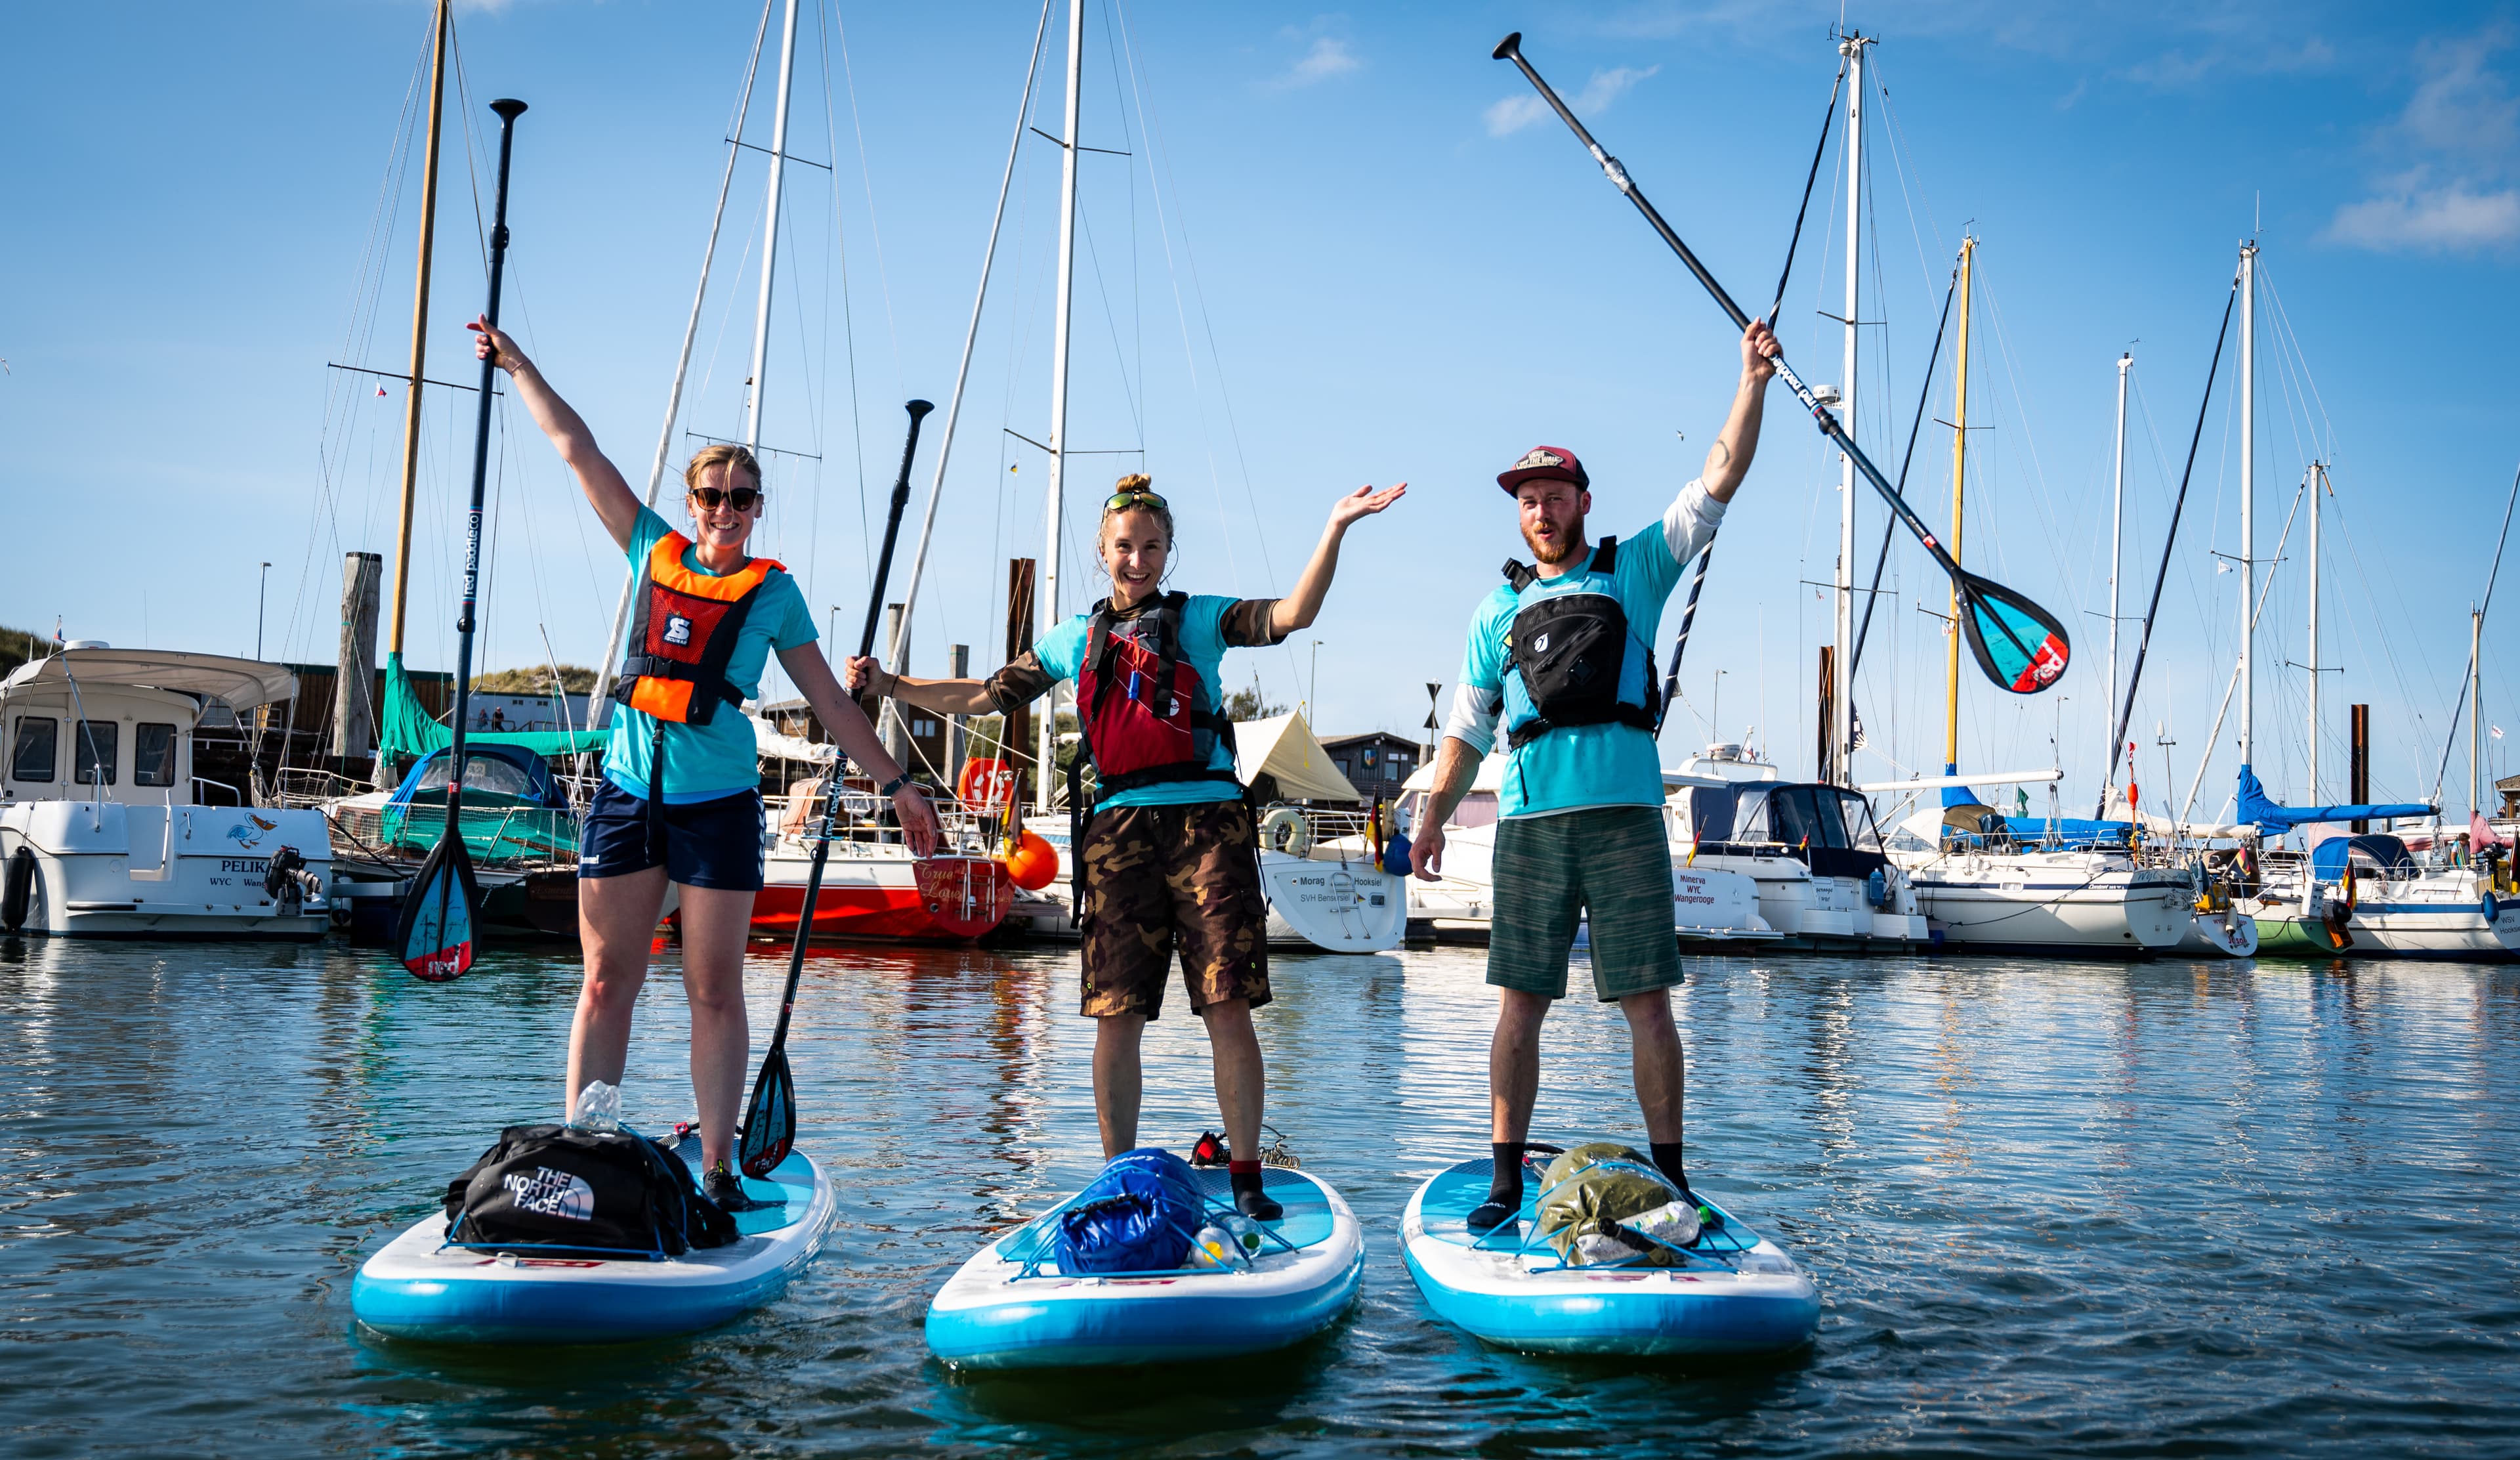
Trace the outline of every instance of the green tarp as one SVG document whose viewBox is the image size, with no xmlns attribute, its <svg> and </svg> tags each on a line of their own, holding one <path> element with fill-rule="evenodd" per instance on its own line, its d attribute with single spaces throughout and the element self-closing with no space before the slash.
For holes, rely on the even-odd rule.
<svg viewBox="0 0 2520 1460">
<path fill-rule="evenodd" d="M 380 714 L 379 753 L 396 763 L 407 763 L 452 745 L 452 729 L 432 717 L 421 704 L 407 676 L 400 654 L 388 654 L 384 668 L 385 692 Z M 467 744 L 495 744 L 521 747 L 543 756 L 566 754 L 602 747 L 609 733 L 604 729 L 565 732 L 467 732 Z"/>
</svg>

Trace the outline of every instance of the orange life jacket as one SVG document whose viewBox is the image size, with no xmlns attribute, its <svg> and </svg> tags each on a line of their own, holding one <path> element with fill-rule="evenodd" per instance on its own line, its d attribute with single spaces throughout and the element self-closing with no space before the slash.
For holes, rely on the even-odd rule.
<svg viewBox="0 0 2520 1460">
<path fill-rule="evenodd" d="M 659 720 L 698 725 L 710 723 L 719 702 L 741 706 L 744 694 L 727 679 L 726 671 L 750 608 L 771 570 L 786 570 L 777 561 L 755 557 L 735 572 L 717 577 L 685 568 L 682 555 L 693 543 L 682 533 L 670 531 L 654 545 L 642 572 L 628 653 L 613 689 L 613 698 Z"/>
</svg>

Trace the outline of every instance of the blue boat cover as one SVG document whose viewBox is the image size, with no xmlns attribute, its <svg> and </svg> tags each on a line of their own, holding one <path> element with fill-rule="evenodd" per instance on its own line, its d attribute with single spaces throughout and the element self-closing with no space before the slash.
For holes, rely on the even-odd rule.
<svg viewBox="0 0 2520 1460">
<path fill-rule="evenodd" d="M 2333 838 L 2320 844 L 2312 850 L 2313 876 L 2327 880 L 2341 879 L 2350 863 L 2395 876 L 2411 876 L 2416 869 L 2412 857 L 2403 842 L 2397 837 L 2374 834 Z"/>
<path fill-rule="evenodd" d="M 1159 1148 L 1141 1148 L 1112 1159 L 1099 1177 L 1083 1190 L 1058 1219 L 1057 1249 L 1059 1271 L 1069 1275 L 1163 1271 L 1180 1267 L 1191 1246 L 1202 1209 L 1198 1179 L 1187 1163 Z"/>
<path fill-rule="evenodd" d="M 2245 764 L 2239 769 L 2238 797 L 2235 822 L 2256 824 L 2263 832 L 2278 834 L 2303 824 L 2434 815 L 2438 813 L 2437 805 L 2418 803 L 2353 804 L 2291 808 L 2273 803 L 2251 767 Z"/>
</svg>

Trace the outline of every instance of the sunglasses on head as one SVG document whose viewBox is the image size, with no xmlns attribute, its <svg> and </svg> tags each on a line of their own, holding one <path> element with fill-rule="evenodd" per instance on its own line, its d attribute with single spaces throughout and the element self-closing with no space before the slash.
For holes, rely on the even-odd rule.
<svg viewBox="0 0 2520 1460">
<path fill-rule="evenodd" d="M 714 510 L 723 502 L 739 512 L 749 512 L 762 499 L 763 493 L 755 487 L 739 487 L 724 489 L 713 486 L 697 486 L 689 489 L 692 500 L 703 509 Z"/>
<path fill-rule="evenodd" d="M 1150 490 L 1133 489 L 1114 493 L 1106 500 L 1104 511 L 1108 513 L 1142 507 L 1168 511 L 1168 504 L 1162 496 Z"/>
</svg>

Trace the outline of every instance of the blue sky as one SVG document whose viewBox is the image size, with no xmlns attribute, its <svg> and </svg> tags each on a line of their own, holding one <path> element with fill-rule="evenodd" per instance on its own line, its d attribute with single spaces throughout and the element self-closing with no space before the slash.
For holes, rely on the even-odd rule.
<svg viewBox="0 0 2520 1460">
<path fill-rule="evenodd" d="M 1365 481 L 1414 483 L 1410 497 L 1353 533 L 1323 622 L 1293 645 L 1229 661 L 1228 679 L 1310 696 L 1320 639 L 1316 718 L 1326 730 L 1415 729 L 1497 564 L 1519 545 L 1492 475 L 1538 440 L 1579 451 L 1597 479 L 1596 529 L 1627 532 L 1692 474 L 1722 413 L 1734 365 L 1729 330 L 1555 122 L 1487 51 L 1507 29 L 1745 302 L 1772 291 L 1835 64 L 1833 4 L 1377 5 L 1345 13 L 1093 1 L 1088 26 L 1072 440 L 1079 449 L 1137 451 L 1183 511 L 1180 581 L 1197 591 L 1266 593 L 1290 583 L 1332 495 Z M 2113 361 L 2136 353 L 2126 613 L 2139 613 L 2237 246 L 2255 228 L 2270 284 L 2262 374 L 2258 519 L 2268 559 L 2307 459 L 2332 461 L 2322 758 L 2341 795 L 2345 705 L 2374 705 L 2378 791 L 2415 797 L 2428 787 L 2520 442 L 2507 431 L 2520 249 L 2520 20 L 2508 8 L 2237 4 L 1875 6 L 1842 13 L 1879 38 L 1860 429 L 1876 457 L 1895 463 L 1962 229 L 1982 239 L 1971 433 L 1970 562 L 2066 615 L 2079 656 L 2064 689 L 2017 702 L 1977 680 L 1962 687 L 1962 760 L 1983 769 L 2044 764 L 2061 732 L 2071 802 L 2088 801 L 2104 737 L 2100 673 Z M 0 462 L 18 526 L 0 622 L 175 648 L 252 647 L 258 565 L 269 560 L 267 654 L 332 658 L 340 552 L 389 549 L 402 399 L 328 361 L 397 370 L 407 349 L 419 171 L 408 138 L 428 12 L 422 2 L 18 8 L 5 21 Z M 805 7 L 768 403 L 774 461 L 767 549 L 853 639 L 909 394 L 943 402 L 951 383 L 1038 8 L 1026 3 Z M 483 293 L 474 188 L 487 200 L 485 102 L 520 96 L 509 320 L 635 481 L 645 480 L 759 8 L 543 0 L 459 8 L 473 166 L 450 160 L 442 204 L 429 375 L 471 380 L 461 326 Z M 1835 462 L 1774 393 L 1772 431 L 1725 532 L 1667 737 L 1672 757 L 1755 725 L 1788 767 L 1805 768 L 1834 547 Z M 948 641 L 997 662 L 1004 558 L 1040 550 L 1057 153 L 1024 148 L 931 561 L 913 672 L 939 672 Z M 593 661 L 620 570 L 527 423 L 504 423 L 483 666 Z M 2236 446 L 2228 388 L 2217 390 L 2140 706 L 2146 800 L 2171 749 L 2182 790 L 2205 750 L 2238 610 L 2211 553 L 2237 549 Z M 1866 778 L 1941 759 L 1941 641 L 1930 566 L 1896 543 L 1858 702 L 1877 749 Z M 682 433 L 735 433 L 746 365 L 762 194 L 759 154 L 740 161 Z M 451 660 L 470 396 L 430 391 L 412 603 L 417 666 Z M 2298 795 L 2303 756 L 2302 530 L 2285 547 L 2260 639 L 2259 769 Z M 1789 353 L 1816 380 L 1837 377 L 1841 214 L 1833 146 L 1779 328 Z M 1948 360 L 1938 375 L 1910 495 L 1938 523 L 1949 510 Z M 2488 644 L 2484 708 L 2519 731 L 2514 657 Z M 1090 503 L 1134 455 L 1078 458 L 1069 501 Z M 1062 5 L 1031 118 L 1056 132 Z M 2201 811 L 2230 784 L 2227 726 Z M 766 144 L 768 67 L 745 137 Z"/>
</svg>

